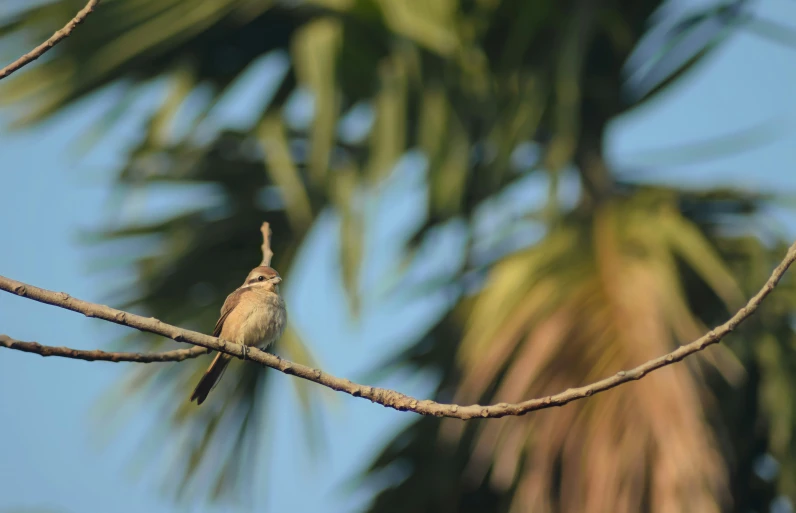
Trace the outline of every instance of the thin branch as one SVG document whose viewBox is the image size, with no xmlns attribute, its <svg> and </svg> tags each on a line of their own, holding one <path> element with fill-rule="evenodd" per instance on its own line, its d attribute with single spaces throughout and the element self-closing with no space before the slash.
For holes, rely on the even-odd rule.
<svg viewBox="0 0 796 513">
<path fill-rule="evenodd" d="M 348 380 L 335 377 L 319 370 L 285 360 L 252 347 L 247 349 L 246 358 L 290 375 L 294 375 L 355 397 L 363 397 L 381 405 L 403 411 L 412 411 L 419 414 L 463 419 L 484 418 L 498 418 L 512 415 L 516 416 L 543 409 L 558 406 L 608 390 L 627 382 L 640 379 L 651 372 L 681 360 L 718 342 L 754 313 L 762 302 L 772 291 L 790 266 L 796 259 L 796 242 L 789 249 L 785 258 L 776 268 L 762 289 L 740 310 L 726 322 L 698 339 L 667 354 L 627 371 L 621 371 L 610 377 L 582 387 L 569 389 L 558 394 L 513 404 L 499 403 L 492 406 L 443 404 L 428 400 L 419 400 L 392 390 L 356 384 Z M 144 331 L 161 335 L 179 342 L 185 342 L 226 353 L 239 358 L 243 358 L 242 346 L 206 335 L 166 324 L 154 318 L 147 318 L 74 298 L 65 293 L 54 292 L 42 289 L 0 276 L 0 289 L 41 302 Z"/>
<path fill-rule="evenodd" d="M 13 339 L 6 335 L 0 334 L 0 347 L 4 347 L 38 355 L 45 357 L 56 356 L 89 361 L 132 362 L 141 363 L 164 362 L 178 362 L 210 353 L 208 349 L 201 347 L 196 347 L 160 352 L 145 353 L 125 352 L 107 352 L 99 350 L 81 350 L 64 347 L 47 346 L 34 342 L 24 342 Z"/>
<path fill-rule="evenodd" d="M 260 265 L 265 266 L 270 266 L 273 256 L 273 252 L 271 248 L 271 233 L 270 226 L 268 222 L 264 222 L 261 226 L 261 231 L 263 238 L 263 243 L 261 247 L 263 256 L 263 259 Z"/>
<path fill-rule="evenodd" d="M 4 78 L 40 57 L 71 34 L 75 27 L 81 23 L 92 12 L 99 2 L 99 0 L 89 0 L 86 6 L 82 9 L 61 29 L 57 31 L 47 40 L 26 54 L 22 56 L 15 61 L 0 70 L 0 79 Z"/>
</svg>

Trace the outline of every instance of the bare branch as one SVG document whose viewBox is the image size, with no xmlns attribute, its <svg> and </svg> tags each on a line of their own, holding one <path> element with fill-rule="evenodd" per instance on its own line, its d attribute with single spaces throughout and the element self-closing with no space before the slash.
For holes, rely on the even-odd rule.
<svg viewBox="0 0 796 513">
<path fill-rule="evenodd" d="M 330 375 L 319 370 L 285 360 L 252 347 L 247 349 L 246 358 L 290 375 L 294 375 L 355 397 L 363 397 L 381 405 L 403 411 L 412 411 L 419 414 L 463 419 L 484 418 L 496 418 L 522 415 L 534 411 L 566 404 L 613 388 L 627 382 L 640 379 L 651 372 L 681 360 L 718 342 L 757 310 L 762 301 L 770 294 L 790 266 L 796 259 L 796 242 L 789 249 L 785 258 L 776 268 L 762 289 L 740 310 L 726 322 L 698 339 L 667 354 L 627 371 L 621 371 L 610 377 L 582 387 L 569 389 L 554 395 L 513 404 L 499 403 L 492 406 L 443 404 L 428 400 L 419 400 L 392 390 L 362 385 Z M 65 293 L 52 292 L 0 276 L 0 289 L 31 299 L 144 331 L 161 335 L 179 342 L 185 342 L 226 353 L 239 358 L 243 358 L 242 346 L 206 335 L 166 324 L 154 318 L 147 318 L 74 298 Z"/>
<path fill-rule="evenodd" d="M 273 256 L 273 252 L 271 248 L 271 231 L 270 226 L 268 222 L 264 222 L 261 226 L 261 231 L 263 238 L 263 243 L 261 247 L 262 249 L 263 259 L 260 265 L 265 266 L 270 266 Z"/>
<path fill-rule="evenodd" d="M 64 347 L 47 346 L 34 342 L 24 342 L 13 339 L 6 335 L 0 334 L 0 347 L 4 347 L 30 353 L 37 354 L 44 357 L 55 356 L 91 361 L 128 362 L 144 363 L 161 362 L 178 362 L 210 353 L 208 349 L 201 347 L 196 347 L 160 352 L 145 353 L 125 352 L 107 352 L 99 350 L 81 350 Z"/>
<path fill-rule="evenodd" d="M 47 40 L 26 54 L 22 56 L 15 61 L 0 70 L 0 79 L 4 78 L 40 57 L 71 34 L 75 27 L 81 23 L 92 12 L 99 2 L 99 0 L 89 0 L 86 6 L 82 9 L 61 29 L 57 31 Z"/>
</svg>

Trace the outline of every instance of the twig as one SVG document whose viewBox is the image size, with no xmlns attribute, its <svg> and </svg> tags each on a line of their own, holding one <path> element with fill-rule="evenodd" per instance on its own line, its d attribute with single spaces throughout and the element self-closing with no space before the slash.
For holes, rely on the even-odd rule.
<svg viewBox="0 0 796 513">
<path fill-rule="evenodd" d="M 252 347 L 247 350 L 247 359 L 278 370 L 357 397 L 363 397 L 381 405 L 403 411 L 407 410 L 420 414 L 463 419 L 482 418 L 496 418 L 513 415 L 518 416 L 537 410 L 558 406 L 608 390 L 627 382 L 640 379 L 652 371 L 667 366 L 718 342 L 752 314 L 772 291 L 790 266 L 796 259 L 796 242 L 789 249 L 785 258 L 776 268 L 762 289 L 740 310 L 729 320 L 698 339 L 667 354 L 627 371 L 621 371 L 610 377 L 582 387 L 570 389 L 554 395 L 513 404 L 501 403 L 489 406 L 444 404 L 428 400 L 419 400 L 392 390 L 356 384 L 348 380 L 335 377 L 319 370 L 285 360 Z M 52 292 L 0 276 L 0 289 L 31 299 L 144 331 L 161 335 L 179 342 L 185 342 L 210 349 L 221 351 L 239 358 L 243 356 L 242 346 L 206 335 L 166 324 L 154 318 L 147 318 L 74 298 L 65 293 Z"/>
<path fill-rule="evenodd" d="M 90 0 L 85 7 L 78 12 L 63 28 L 57 31 L 47 40 L 26 54 L 22 56 L 15 61 L 0 70 L 0 79 L 4 78 L 33 61 L 39 58 L 57 44 L 70 35 L 74 28 L 78 25 L 92 12 L 99 2 L 99 0 Z"/>
<path fill-rule="evenodd" d="M 263 243 L 261 247 L 263 256 L 263 259 L 260 265 L 265 266 L 270 266 L 273 256 L 273 252 L 271 248 L 271 233 L 270 226 L 268 222 L 264 222 L 261 226 L 261 231 L 263 238 Z"/>
<path fill-rule="evenodd" d="M 6 335 L 0 334 L 0 347 L 4 347 L 30 353 L 37 354 L 44 357 L 55 356 L 91 361 L 130 362 L 142 363 L 161 362 L 178 362 L 209 353 L 206 348 L 196 347 L 160 352 L 146 353 L 124 352 L 107 352 L 99 350 L 79 350 L 66 347 L 58 347 L 42 345 L 36 342 L 24 342 L 13 339 Z"/>
</svg>

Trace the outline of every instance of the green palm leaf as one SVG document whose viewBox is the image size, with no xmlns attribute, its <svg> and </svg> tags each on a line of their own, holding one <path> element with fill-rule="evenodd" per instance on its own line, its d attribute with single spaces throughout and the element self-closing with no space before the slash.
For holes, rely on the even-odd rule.
<svg viewBox="0 0 796 513">
<path fill-rule="evenodd" d="M 436 369 L 443 376 L 438 395 L 462 401 L 518 400 L 584 383 L 660 354 L 718 321 L 758 284 L 772 252 L 755 241 L 726 235 L 720 228 L 728 215 L 752 217 L 762 198 L 720 191 L 704 195 L 617 183 L 601 152 L 606 127 L 615 117 L 666 90 L 748 18 L 742 1 L 711 6 L 675 20 L 663 39 L 641 40 L 661 2 L 525 1 L 316 0 L 298 3 L 273 0 L 106 0 L 89 21 L 43 59 L 0 85 L 0 103 L 20 107 L 17 127 L 38 123 L 113 85 L 121 96 L 84 141 L 88 148 L 125 116 L 128 100 L 153 82 L 165 92 L 116 178 L 121 204 L 132 191 L 156 195 L 167 185 L 204 185 L 218 194 L 166 219 L 131 219 L 93 235 L 105 244 L 147 241 L 118 263 L 133 261 L 137 282 L 114 297 L 169 322 L 210 332 L 223 297 L 259 259 L 258 225 L 268 219 L 274 231 L 275 264 L 289 284 L 294 258 L 319 214 L 332 210 L 340 221 L 340 271 L 355 313 L 359 308 L 365 196 L 383 183 L 400 157 L 412 148 L 426 159 L 426 219 L 406 248 L 410 256 L 432 231 L 455 221 L 470 231 L 465 264 L 437 287 L 464 287 L 471 276 L 486 273 L 486 286 L 460 295 L 452 311 L 394 363 Z M 793 291 L 769 309 L 730 351 L 723 348 L 621 390 L 550 414 L 483 424 L 420 419 L 374 459 L 373 473 L 397 462 L 410 462 L 415 471 L 404 481 L 382 491 L 371 506 L 374 511 L 513 511 L 531 502 L 546 511 L 725 511 L 731 494 L 738 504 L 768 506 L 731 468 L 751 469 L 764 441 L 783 462 L 783 480 L 794 475 L 792 406 L 779 408 L 790 386 L 793 330 L 788 321 Z M 179 498 L 204 487 L 211 498 L 230 498 L 252 472 L 246 452 L 263 428 L 258 397 L 267 387 L 269 373 L 245 365 L 242 380 L 218 388 L 216 406 L 196 412 L 182 400 L 206 363 L 200 359 L 177 366 L 136 369 L 123 393 L 151 394 L 184 450 L 165 485 Z M 503 203 L 501 194 L 530 173 L 548 176 L 547 206 L 529 205 L 498 229 L 499 239 L 530 219 L 546 232 L 537 244 L 501 252 L 476 268 L 472 263 L 475 227 L 486 202 Z M 245 126 L 224 129 L 211 116 L 266 59 L 283 60 L 273 87 L 262 87 Z M 0 37 L 44 39 L 81 7 L 79 0 L 67 0 L 30 8 L 0 24 Z M 573 211 L 558 202 L 562 172 L 572 167 L 582 192 Z M 292 328 L 283 349 L 302 362 L 313 359 L 310 349 Z M 351 138 L 341 135 L 341 122 L 358 109 L 370 116 Z M 515 152 L 532 143 L 541 151 L 538 163 L 514 165 Z M 770 432 L 760 434 L 736 418 L 773 419 Z M 303 103 L 312 114 L 306 124 L 290 121 L 290 106 Z M 166 342 L 136 335 L 122 343 L 161 346 Z M 726 450 L 719 425 L 739 426 Z M 297 383 L 300 403 L 311 413 L 311 394 Z M 635 72 L 628 97 L 622 86 L 626 67 Z M 750 399 L 742 404 L 726 399 L 739 388 Z M 186 130 L 175 130 L 183 110 L 191 110 Z M 204 95 L 197 107 L 187 107 L 198 91 Z M 237 433 L 232 444 L 218 434 Z"/>
</svg>

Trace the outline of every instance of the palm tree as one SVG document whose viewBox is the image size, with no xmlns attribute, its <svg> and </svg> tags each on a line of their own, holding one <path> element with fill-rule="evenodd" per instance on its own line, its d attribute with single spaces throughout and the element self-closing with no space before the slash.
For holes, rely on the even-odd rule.
<svg viewBox="0 0 796 513">
<path fill-rule="evenodd" d="M 358 199 L 381 182 L 408 148 L 420 151 L 428 163 L 426 222 L 406 248 L 409 259 L 432 231 L 455 219 L 468 224 L 466 262 L 453 277 L 422 286 L 450 288 L 458 299 L 452 310 L 393 365 L 437 369 L 442 376 L 436 397 L 459 402 L 514 401 L 583 384 L 664 353 L 722 319 L 754 289 L 782 246 L 765 245 L 752 235 L 727 233 L 728 218 L 756 219 L 765 197 L 725 189 L 704 193 L 619 181 L 602 154 L 608 122 L 648 101 L 691 68 L 735 27 L 750 26 L 745 0 L 723 3 L 678 17 L 659 1 L 529 1 L 310 0 L 303 2 L 255 0 L 109 0 L 51 56 L 7 83 L 0 98 L 21 107 L 20 125 L 35 124 L 110 85 L 120 97 L 95 134 L 97 138 L 124 115 L 144 86 L 156 81 L 168 90 L 116 180 L 122 192 L 153 189 L 162 183 L 211 185 L 222 198 L 162 221 L 125 226 L 99 233 L 101 240 L 154 239 L 158 249 L 135 259 L 139 287 L 127 304 L 173 323 L 209 331 L 223 292 L 235 286 L 259 248 L 252 234 L 266 216 L 278 234 L 275 266 L 289 275 L 294 256 L 317 217 L 330 209 L 341 216 L 341 273 L 356 311 L 363 217 Z M 536 511 L 741 511 L 766 509 L 776 493 L 795 495 L 791 385 L 794 335 L 788 315 L 796 298 L 790 280 L 728 347 L 722 347 L 623 388 L 556 411 L 500 421 L 460 423 L 425 417 L 404 430 L 371 464 L 373 473 L 399 462 L 410 464 L 410 477 L 385 488 L 370 506 L 373 511 L 526 511 L 531 503 Z M 212 476 L 211 497 L 224 499 L 249 473 L 246 450 L 260 431 L 257 399 L 270 374 L 244 365 L 241 379 L 216 392 L 228 396 L 214 409 L 192 410 L 179 400 L 203 370 L 204 361 L 164 369 L 142 368 L 129 377 L 132 390 L 158 390 L 164 415 L 191 447 L 179 471 L 178 494 L 209 476 L 201 471 L 204 455 L 227 448 L 217 431 L 240 433 L 219 471 Z M 250 123 L 234 130 L 212 131 L 212 110 L 244 76 L 261 66 L 282 67 L 274 90 L 261 91 Z M 534 177 L 543 178 L 549 192 L 543 208 L 528 208 L 485 238 L 475 230 L 481 207 Z M 48 36 L 81 6 L 70 0 L 26 9 L 0 26 L 0 36 Z M 780 482 L 767 482 L 752 471 L 768 453 L 781 463 Z M 291 358 L 310 360 L 310 352 L 292 329 L 283 343 Z M 573 205 L 562 200 L 562 185 L 569 179 L 581 188 Z M 517 235 L 530 225 L 544 231 L 532 244 Z M 125 343 L 166 344 L 137 334 Z M 299 113 L 310 106 L 311 120 Z"/>
</svg>

